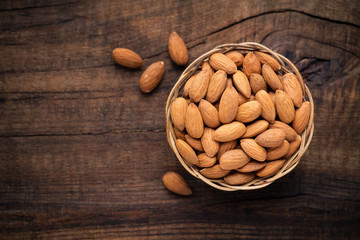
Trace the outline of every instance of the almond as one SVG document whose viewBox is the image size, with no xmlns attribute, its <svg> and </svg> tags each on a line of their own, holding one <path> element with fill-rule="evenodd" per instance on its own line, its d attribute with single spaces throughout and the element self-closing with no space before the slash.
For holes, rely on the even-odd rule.
<svg viewBox="0 0 360 240">
<path fill-rule="evenodd" d="M 126 48 L 115 48 L 112 53 L 112 56 L 115 62 L 120 65 L 129 68 L 139 68 L 143 65 L 143 61 L 141 57 L 138 54 L 131 50 Z"/>
<path fill-rule="evenodd" d="M 299 147 L 301 143 L 302 138 L 298 135 L 297 134 L 297 138 L 294 141 L 290 142 L 289 150 L 287 154 L 286 153 L 285 158 L 289 158 L 296 152 Z"/>
<path fill-rule="evenodd" d="M 225 124 L 216 129 L 213 135 L 213 139 L 216 141 L 221 142 L 228 142 L 239 138 L 245 133 L 246 129 L 245 125 L 242 123 L 235 121 L 234 122 L 227 124 Z"/>
<path fill-rule="evenodd" d="M 267 177 L 272 175 L 279 171 L 285 162 L 285 160 L 275 160 L 277 161 L 272 161 L 267 163 L 265 167 L 260 170 L 257 171 L 256 174 L 259 177 Z"/>
<path fill-rule="evenodd" d="M 201 143 L 203 147 L 206 154 L 210 157 L 214 157 L 218 151 L 219 149 L 220 144 L 217 142 L 213 140 L 213 134 L 215 130 L 214 129 L 205 127 L 203 135 L 201 138 Z"/>
<path fill-rule="evenodd" d="M 289 96 L 293 102 L 293 103 L 296 107 L 300 107 L 302 103 L 302 96 L 303 98 L 302 89 L 300 83 L 298 79 L 295 74 L 291 73 L 284 74 L 282 82 L 284 90 Z"/>
<path fill-rule="evenodd" d="M 177 139 L 175 143 L 176 145 L 176 147 L 181 156 L 188 162 L 192 164 L 197 165 L 199 164 L 199 162 L 194 150 L 191 147 L 191 146 L 184 141 L 180 139 Z"/>
<path fill-rule="evenodd" d="M 238 104 L 239 106 L 248 101 L 249 101 L 249 99 L 245 97 L 240 93 L 238 93 Z"/>
<path fill-rule="evenodd" d="M 304 131 L 308 124 L 311 112 L 311 106 L 309 102 L 307 101 L 305 102 L 303 102 L 300 108 L 296 110 L 294 119 L 292 124 L 292 128 L 299 134 L 300 134 Z"/>
<path fill-rule="evenodd" d="M 205 97 L 209 84 L 210 79 L 209 77 L 208 70 L 203 70 L 197 74 L 195 79 L 193 80 L 189 90 L 189 96 L 191 100 L 195 103 L 198 103 L 201 99 Z"/>
<path fill-rule="evenodd" d="M 267 91 L 267 85 L 264 79 L 261 75 L 256 73 L 252 73 L 249 78 L 250 78 L 250 86 L 254 94 L 261 90 Z"/>
<path fill-rule="evenodd" d="M 245 153 L 252 158 L 258 161 L 265 161 L 267 156 L 266 149 L 257 144 L 255 140 L 250 138 L 246 139 L 242 139 L 240 140 L 240 144 Z"/>
<path fill-rule="evenodd" d="M 259 101 L 261 105 L 262 110 L 261 111 L 261 115 L 263 118 L 271 123 L 275 121 L 276 114 L 275 107 L 270 96 L 266 91 L 262 90 L 261 90 L 257 92 L 255 96 L 257 101 Z"/>
<path fill-rule="evenodd" d="M 210 102 L 211 103 L 213 103 L 220 99 L 220 98 L 224 91 L 226 87 L 227 81 L 227 75 L 223 70 L 219 70 L 213 74 L 210 80 L 206 97 L 206 100 Z"/>
<path fill-rule="evenodd" d="M 256 174 L 254 173 L 232 173 L 224 178 L 225 183 L 229 184 L 230 185 L 241 185 L 249 182 L 256 178 Z"/>
<path fill-rule="evenodd" d="M 225 54 L 225 55 L 231 59 L 236 65 L 239 69 L 241 67 L 243 63 L 244 57 L 240 52 L 236 51 L 232 51 Z"/>
<path fill-rule="evenodd" d="M 219 161 L 219 164 L 222 169 L 227 170 L 231 170 L 235 169 L 240 168 L 246 164 L 250 161 L 250 157 L 247 155 L 246 155 L 244 151 L 239 149 L 234 149 L 228 151 L 223 154 L 222 155 Z"/>
<path fill-rule="evenodd" d="M 294 129 L 288 125 L 280 121 L 275 121 L 274 123 L 270 124 L 269 128 L 272 129 L 280 129 L 284 131 L 286 135 L 286 140 L 290 142 L 295 140 L 296 139 L 298 135 Z"/>
<path fill-rule="evenodd" d="M 238 71 L 232 76 L 235 88 L 243 95 L 247 98 L 249 98 L 251 94 L 251 89 L 249 81 L 245 74 L 241 71 Z"/>
<path fill-rule="evenodd" d="M 277 90 L 275 93 L 276 111 L 278 116 L 281 121 L 288 124 L 289 123 L 293 121 L 295 116 L 295 109 L 293 103 L 291 99 L 287 93 L 281 90 Z"/>
<path fill-rule="evenodd" d="M 217 127 L 220 125 L 219 115 L 218 111 L 212 104 L 207 101 L 201 98 L 198 108 L 201 114 L 203 120 L 205 124 L 206 125 L 212 128 L 216 128 Z"/>
<path fill-rule="evenodd" d="M 203 168 L 204 167 L 209 167 L 213 166 L 216 162 L 217 158 L 215 157 L 210 157 L 205 154 L 207 153 L 202 153 L 197 156 L 199 161 L 199 162 L 198 166 Z"/>
<path fill-rule="evenodd" d="M 278 90 L 283 90 L 283 87 L 280 80 L 274 71 L 269 65 L 265 64 L 263 64 L 262 69 L 262 73 L 263 77 L 266 82 L 270 87 L 272 89 L 275 91 Z"/>
<path fill-rule="evenodd" d="M 233 121 L 234 120 L 237 113 L 238 107 L 238 94 L 234 87 L 231 86 L 226 88 L 222 96 L 221 96 L 219 108 L 219 118 L 222 123 L 229 123 Z"/>
<path fill-rule="evenodd" d="M 166 173 L 165 173 L 162 179 L 164 186 L 170 191 L 177 194 L 187 196 L 192 194 L 192 191 L 189 185 L 184 179 L 181 175 L 175 172 L 168 172 Z"/>
<path fill-rule="evenodd" d="M 237 114 L 235 119 L 238 121 L 246 123 L 254 120 L 260 116 L 261 112 L 261 104 L 257 101 L 250 101 L 243 104 L 238 107 Z"/>
<path fill-rule="evenodd" d="M 261 66 L 260 62 L 256 56 L 251 52 L 249 53 L 247 53 L 244 59 L 243 64 L 243 71 L 247 77 L 251 77 L 249 76 L 253 73 L 257 73 L 260 74 L 261 72 Z"/>
<path fill-rule="evenodd" d="M 204 70 L 208 70 L 209 77 L 211 80 L 212 75 L 213 77 L 214 71 L 214 70 L 210 65 L 208 61 L 206 61 L 202 64 L 201 69 Z"/>
<path fill-rule="evenodd" d="M 266 160 L 272 161 L 273 160 L 279 159 L 287 154 L 289 150 L 290 145 L 288 141 L 285 140 L 282 144 L 275 148 L 271 148 L 268 150 Z"/>
<path fill-rule="evenodd" d="M 192 137 L 187 134 L 185 136 L 185 141 L 194 149 L 198 151 L 203 152 L 204 150 L 200 140 L 192 138 Z"/>
<path fill-rule="evenodd" d="M 217 157 L 219 160 L 222 155 L 224 153 L 235 148 L 237 144 L 237 141 L 235 140 L 227 142 L 225 142 L 221 143 L 217 154 Z"/>
<path fill-rule="evenodd" d="M 176 139 L 181 139 L 185 141 L 185 133 L 184 132 L 179 130 L 176 128 L 174 128 L 174 132 L 176 137 Z"/>
<path fill-rule="evenodd" d="M 281 70 L 281 66 L 278 61 L 273 58 L 273 57 L 268 54 L 261 52 L 254 52 L 254 53 L 259 60 L 262 64 L 266 64 L 270 66 L 274 71 L 278 71 Z"/>
<path fill-rule="evenodd" d="M 185 126 L 186 130 L 191 137 L 195 138 L 199 138 L 202 136 L 204 128 L 203 122 L 200 111 L 199 111 L 197 107 L 194 103 L 190 103 L 187 109 L 185 119 Z"/>
<path fill-rule="evenodd" d="M 234 169 L 237 171 L 241 173 L 247 173 L 257 171 L 265 167 L 266 166 L 266 162 L 260 162 L 253 160 L 252 159 L 249 163 L 242 167 L 238 169 Z"/>
<path fill-rule="evenodd" d="M 216 179 L 221 178 L 229 174 L 230 172 L 230 170 L 224 170 L 219 166 L 221 165 L 217 164 L 213 166 L 208 168 L 203 168 L 200 172 L 204 177 L 212 179 Z"/>
<path fill-rule="evenodd" d="M 187 64 L 188 60 L 188 51 L 186 46 L 183 40 L 176 32 L 172 32 L 170 35 L 168 42 L 168 47 L 170 56 L 174 63 L 175 63 L 178 65 L 183 66 Z"/>
<path fill-rule="evenodd" d="M 172 102 L 170 110 L 170 114 L 173 124 L 178 130 L 183 131 L 185 127 L 185 118 L 186 112 L 188 105 L 187 101 L 183 98 L 182 97 L 178 97 Z"/>
<path fill-rule="evenodd" d="M 186 82 L 184 86 L 184 90 L 183 91 L 184 97 L 188 97 L 189 95 L 190 88 L 193 81 L 196 78 L 197 74 L 196 74 L 192 76 L 186 81 Z"/>
<path fill-rule="evenodd" d="M 259 135 L 255 138 L 256 144 L 257 142 L 260 146 L 267 147 L 276 147 L 280 145 L 285 140 L 285 136 L 286 136 L 285 132 L 279 129 L 269 129 Z"/>
<path fill-rule="evenodd" d="M 141 91 L 145 93 L 149 93 L 153 91 L 155 89 L 162 79 L 165 71 L 164 63 L 163 61 L 159 61 L 150 65 L 143 73 L 140 78 L 139 84 Z"/>
<path fill-rule="evenodd" d="M 245 133 L 242 137 L 243 138 L 247 138 L 254 137 L 265 131 L 269 126 L 269 122 L 268 122 L 264 120 L 259 120 L 247 126 L 246 129 L 247 129 Z"/>
<path fill-rule="evenodd" d="M 228 74 L 233 74 L 236 72 L 237 68 L 236 64 L 228 57 L 225 55 L 221 53 L 215 53 L 210 56 L 209 62 L 213 69 L 217 70 L 221 70 L 225 71 Z"/>
</svg>

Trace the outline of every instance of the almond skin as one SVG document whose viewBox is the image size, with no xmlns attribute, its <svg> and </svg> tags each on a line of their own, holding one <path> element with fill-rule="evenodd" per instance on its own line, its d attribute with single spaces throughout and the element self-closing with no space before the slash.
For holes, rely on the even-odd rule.
<svg viewBox="0 0 360 240">
<path fill-rule="evenodd" d="M 250 138 L 246 139 L 244 139 L 240 140 L 240 144 L 245 153 L 252 158 L 258 161 L 260 161 L 262 162 L 266 160 L 267 154 L 266 149 L 257 144 L 255 140 Z"/>
<path fill-rule="evenodd" d="M 276 114 L 275 107 L 270 96 L 266 91 L 262 90 L 261 90 L 257 92 L 255 96 L 257 101 L 259 101 L 261 105 L 262 110 L 261 111 L 261 115 L 263 118 L 271 123 L 273 123 L 275 120 Z"/>
<path fill-rule="evenodd" d="M 198 108 L 201 114 L 203 120 L 205 124 L 206 125 L 212 128 L 217 128 L 220 124 L 219 114 L 217 109 L 210 103 L 207 101 L 201 98 Z"/>
<path fill-rule="evenodd" d="M 193 80 L 189 90 L 189 96 L 191 100 L 195 103 L 198 103 L 201 99 L 205 97 L 209 84 L 210 80 L 208 72 L 208 70 L 203 70 L 197 74 L 195 79 Z"/>
<path fill-rule="evenodd" d="M 221 178 L 229 174 L 230 172 L 230 170 L 224 170 L 219 166 L 221 165 L 217 164 L 213 166 L 208 168 L 203 168 L 200 172 L 204 177 L 212 179 L 216 179 Z"/>
<path fill-rule="evenodd" d="M 143 61 L 141 57 L 138 54 L 131 50 L 126 48 L 115 48 L 112 53 L 112 56 L 115 62 L 120 65 L 129 68 L 139 68 L 143 65 Z"/>
<path fill-rule="evenodd" d="M 246 128 L 244 124 L 236 121 L 233 122 L 228 124 L 225 124 L 216 129 L 213 135 L 213 139 L 216 141 L 221 142 L 227 142 L 232 141 L 239 138 L 246 132 Z"/>
<path fill-rule="evenodd" d="M 183 131 L 185 127 L 185 118 L 186 112 L 188 105 L 187 101 L 183 98 L 182 97 L 178 97 L 172 102 L 170 110 L 170 114 L 173 124 L 178 130 Z"/>
<path fill-rule="evenodd" d="M 280 129 L 284 131 L 286 135 L 286 140 L 290 142 L 296 140 L 296 139 L 298 135 L 294 129 L 288 125 L 280 121 L 275 121 L 274 123 L 270 124 L 269 128 L 272 129 Z"/>
<path fill-rule="evenodd" d="M 217 158 L 215 157 L 210 157 L 205 154 L 207 153 L 202 153 L 198 155 L 197 155 L 199 162 L 198 166 L 201 167 L 209 167 L 213 166 L 216 162 Z"/>
<path fill-rule="evenodd" d="M 285 132 L 279 129 L 269 129 L 259 135 L 255 138 L 256 143 L 263 147 L 276 147 L 283 143 L 284 140 L 286 135 Z"/>
<path fill-rule="evenodd" d="M 287 154 L 286 153 L 285 158 L 289 158 L 296 152 L 299 147 L 301 143 L 302 138 L 298 135 L 297 134 L 297 138 L 294 141 L 290 142 L 289 150 Z"/>
<path fill-rule="evenodd" d="M 175 172 L 168 172 L 164 174 L 162 180 L 165 187 L 170 191 L 179 195 L 182 195 L 187 196 L 192 194 L 192 191 L 189 184 L 187 183 L 181 175 Z"/>
<path fill-rule="evenodd" d="M 219 118 L 222 123 L 229 123 L 233 121 L 234 120 L 237 113 L 238 107 L 238 94 L 234 87 L 231 86 L 226 88 L 222 96 L 221 96 L 219 108 Z"/>
<path fill-rule="evenodd" d="M 254 120 L 260 116 L 261 112 L 261 104 L 257 101 L 249 101 L 239 106 L 238 109 L 237 114 L 235 119 L 238 121 L 245 123 L 250 122 Z"/>
<path fill-rule="evenodd" d="M 191 147 L 191 146 L 184 141 L 180 139 L 177 139 L 175 143 L 176 143 L 176 147 L 182 157 L 188 162 L 192 164 L 197 165 L 199 164 L 199 162 L 194 150 Z"/>
<path fill-rule="evenodd" d="M 237 141 L 235 140 L 227 142 L 225 142 L 221 143 L 217 154 L 217 159 L 221 159 L 219 158 L 223 155 L 222 154 L 230 150 L 235 149 L 236 145 L 237 145 Z"/>
<path fill-rule="evenodd" d="M 212 75 L 213 77 L 214 71 L 214 70 L 210 65 L 208 61 L 206 61 L 202 64 L 201 69 L 204 70 L 208 70 L 209 77 L 211 80 Z"/>
<path fill-rule="evenodd" d="M 266 166 L 266 162 L 260 162 L 253 160 L 252 159 L 249 163 L 242 167 L 238 169 L 234 169 L 237 171 L 241 173 L 247 173 L 257 171 L 265 167 Z"/>
<path fill-rule="evenodd" d="M 189 95 L 190 88 L 192 83 L 195 79 L 197 75 L 196 73 L 195 75 L 191 76 L 186 82 L 184 86 L 184 90 L 183 91 L 184 97 L 188 97 Z"/>
<path fill-rule="evenodd" d="M 225 55 L 221 53 L 215 53 L 210 56 L 209 62 L 213 69 L 218 70 L 222 70 L 226 72 L 228 74 L 233 74 L 237 71 L 237 67 L 235 63 L 228 57 Z"/>
<path fill-rule="evenodd" d="M 267 85 L 264 79 L 261 75 L 256 73 L 252 73 L 249 78 L 250 80 L 250 86 L 254 94 L 256 94 L 258 91 L 263 90 L 267 92 Z"/>
<path fill-rule="evenodd" d="M 230 185 L 241 185 L 249 182 L 255 179 L 256 175 L 255 173 L 241 173 L 237 172 L 239 173 L 233 173 L 229 175 L 224 178 L 225 183 L 229 184 Z"/>
<path fill-rule="evenodd" d="M 185 126 L 186 130 L 191 137 L 195 138 L 199 138 L 202 136 L 204 128 L 203 120 L 202 119 L 201 114 L 197 107 L 194 103 L 190 103 L 187 109 L 185 119 Z"/>
<path fill-rule="evenodd" d="M 277 90 L 275 93 L 276 111 L 278 116 L 281 121 L 288 124 L 294 120 L 295 114 L 295 109 L 293 103 L 291 99 L 287 93 L 281 90 Z"/>
<path fill-rule="evenodd" d="M 282 83 L 283 85 L 284 90 L 289 96 L 293 102 L 294 106 L 299 107 L 301 106 L 302 102 L 302 96 L 303 98 L 302 89 L 300 83 L 298 79 L 295 74 L 291 73 L 286 73 L 283 77 Z"/>
<path fill-rule="evenodd" d="M 239 149 L 235 149 L 228 151 L 223 154 L 222 155 L 219 161 L 219 164 L 222 169 L 227 170 L 231 170 L 235 169 L 240 168 L 246 164 L 250 161 L 250 158 L 243 150 Z"/>
<path fill-rule="evenodd" d="M 251 74 L 254 73 L 260 74 L 261 72 L 261 66 L 260 62 L 256 56 L 255 57 L 254 53 L 250 52 L 251 53 L 247 53 L 244 59 L 243 64 L 243 71 L 247 77 L 250 77 Z"/>
<path fill-rule="evenodd" d="M 223 70 L 219 70 L 213 74 L 210 80 L 206 97 L 206 100 L 210 102 L 211 103 L 213 103 L 220 99 L 220 98 L 224 91 L 226 87 L 227 79 L 227 75 Z"/>
<path fill-rule="evenodd" d="M 254 53 L 259 60 L 262 64 L 266 64 L 270 66 L 274 71 L 278 71 L 281 70 L 281 66 L 280 63 L 271 56 L 268 54 L 261 52 L 254 52 Z"/>
<path fill-rule="evenodd" d="M 304 131 L 308 124 L 311 112 L 311 106 L 309 102 L 307 101 L 305 102 L 303 102 L 300 108 L 296 110 L 294 119 L 292 124 L 292 128 L 299 134 L 300 134 Z"/>
<path fill-rule="evenodd" d="M 181 139 L 185 141 L 185 133 L 184 132 L 179 130 L 176 128 L 174 128 L 174 132 L 176 137 L 176 139 Z"/>
<path fill-rule="evenodd" d="M 168 42 L 168 47 L 170 56 L 174 63 L 175 63 L 178 65 L 183 66 L 187 64 L 188 60 L 188 51 L 186 46 L 183 40 L 176 32 L 172 32 L 170 35 Z"/>
<path fill-rule="evenodd" d="M 251 94 L 251 89 L 249 81 L 245 74 L 241 71 L 238 71 L 232 76 L 235 88 L 243 95 L 247 98 L 249 98 Z"/>
<path fill-rule="evenodd" d="M 265 131 L 269 126 L 269 122 L 268 122 L 264 120 L 259 120 L 251 124 L 246 127 L 247 129 L 245 133 L 242 137 L 243 138 L 249 138 L 254 137 Z"/>
<path fill-rule="evenodd" d="M 262 73 L 263 77 L 266 82 L 270 87 L 272 89 L 275 91 L 278 90 L 283 90 L 283 87 L 280 80 L 274 71 L 269 65 L 265 64 L 263 64 L 262 69 Z"/>
<path fill-rule="evenodd" d="M 145 93 L 149 93 L 153 91 L 158 85 L 162 79 L 165 71 L 164 63 L 163 61 L 159 61 L 150 65 L 143 73 L 140 78 L 139 84 L 141 91 Z"/>
<path fill-rule="evenodd" d="M 198 151 L 203 152 L 204 150 L 200 140 L 196 139 L 195 139 L 191 137 L 187 134 L 185 136 L 185 141 L 194 149 Z"/>
<path fill-rule="evenodd" d="M 266 160 L 270 161 L 274 160 L 279 159 L 287 154 L 289 150 L 290 145 L 288 141 L 285 140 L 282 144 L 275 148 L 271 148 L 268 150 Z"/>
<path fill-rule="evenodd" d="M 239 69 L 241 67 L 243 63 L 244 57 L 240 52 L 236 51 L 232 51 L 225 54 L 225 55 L 231 59 L 236 65 Z"/>
<path fill-rule="evenodd" d="M 206 154 L 210 157 L 214 157 L 217 153 L 219 149 L 220 145 L 218 141 L 213 140 L 213 134 L 215 130 L 211 128 L 207 128 L 207 126 L 204 130 L 203 136 L 201 138 L 201 143 L 203 147 Z"/>
<path fill-rule="evenodd" d="M 267 163 L 265 167 L 260 170 L 257 171 L 256 174 L 259 177 L 266 177 L 270 176 L 274 174 L 282 167 L 285 162 L 285 160 L 275 160 L 277 161 L 272 161 Z"/>
</svg>

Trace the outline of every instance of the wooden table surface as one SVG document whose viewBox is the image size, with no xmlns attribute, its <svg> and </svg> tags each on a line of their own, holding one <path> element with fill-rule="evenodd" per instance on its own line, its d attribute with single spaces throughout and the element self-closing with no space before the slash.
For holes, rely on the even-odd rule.
<svg viewBox="0 0 360 240">
<path fill-rule="evenodd" d="M 13 1 L 0 1 L 0 239 L 359 239 L 360 229 L 360 119 L 360 1 L 344 1 L 285 0 L 273 1 L 155 1 L 65 1 L 61 0 Z M 177 160 L 166 141 L 164 108 L 168 94 L 184 69 L 173 64 L 168 54 L 167 41 L 171 31 L 178 31 L 188 47 L 190 62 L 213 47 L 225 43 L 252 41 L 261 43 L 289 58 L 298 67 L 313 95 L 315 106 L 315 133 L 309 149 L 293 172 L 265 188 L 252 191 L 224 192 L 215 189 L 188 174 Z M 164 60 L 166 72 L 163 80 L 152 94 L 141 94 L 137 81 L 144 70 L 152 62 Z M 193 196 L 181 197 L 164 190 L 161 180 L 162 174 L 170 170 L 179 171 L 192 186 Z M 143 57 L 145 66 L 137 70 L 130 70 L 114 64 L 111 54 L 114 47 L 125 47 L 135 50 Z"/>
</svg>

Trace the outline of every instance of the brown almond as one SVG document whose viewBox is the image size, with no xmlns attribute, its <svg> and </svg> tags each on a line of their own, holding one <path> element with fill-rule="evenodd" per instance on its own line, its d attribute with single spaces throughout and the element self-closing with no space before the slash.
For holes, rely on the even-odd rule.
<svg viewBox="0 0 360 240">
<path fill-rule="evenodd" d="M 221 143 L 217 154 L 217 159 L 221 159 L 220 158 L 224 152 L 225 153 L 227 151 L 231 150 L 235 148 L 237 144 L 237 141 L 235 140 L 227 142 L 225 142 Z"/>
<path fill-rule="evenodd" d="M 209 167 L 213 166 L 216 162 L 217 158 L 215 157 L 209 157 L 206 153 L 202 153 L 198 155 L 197 155 L 199 162 L 198 166 L 203 168 L 204 167 Z"/>
<path fill-rule="evenodd" d="M 197 75 L 196 73 L 195 75 L 191 76 L 186 82 L 184 86 L 184 90 L 183 91 L 184 97 L 188 97 L 189 95 L 190 88 L 192 83 L 195 79 Z"/>
<path fill-rule="evenodd" d="M 221 178 L 229 174 L 230 172 L 230 170 L 225 170 L 221 168 L 219 164 L 217 164 L 213 166 L 208 168 L 203 168 L 200 172 L 204 177 L 212 179 L 216 179 Z"/>
<path fill-rule="evenodd" d="M 206 125 L 212 128 L 216 128 L 217 127 L 220 125 L 219 114 L 217 110 L 212 104 L 207 101 L 201 98 L 198 108 L 201 114 L 203 120 L 205 124 Z"/>
<path fill-rule="evenodd" d="M 249 81 L 246 75 L 241 71 L 238 71 L 232 76 L 235 88 L 243 95 L 247 98 L 249 98 L 251 94 L 251 89 Z"/>
<path fill-rule="evenodd" d="M 281 167 L 282 167 L 285 162 L 285 160 L 275 160 L 277 161 L 272 161 L 267 163 L 265 167 L 260 170 L 257 171 L 256 174 L 259 177 L 267 177 L 272 175 L 279 171 Z"/>
<path fill-rule="evenodd" d="M 294 120 L 295 114 L 295 109 L 293 103 L 291 99 L 287 93 L 281 90 L 277 90 L 275 93 L 276 111 L 278 116 L 281 121 L 288 124 Z"/>
<path fill-rule="evenodd" d="M 263 118 L 271 123 L 275 121 L 276 114 L 275 107 L 270 96 L 266 91 L 262 90 L 261 90 L 257 92 L 255 96 L 257 101 L 259 101 L 261 105 L 262 110 L 261 111 L 261 115 Z"/>
<path fill-rule="evenodd" d="M 296 110 L 294 119 L 292 123 L 292 128 L 299 134 L 300 134 L 304 131 L 308 124 L 311 112 L 311 106 L 309 102 L 307 101 L 302 103 L 301 107 Z"/>
<path fill-rule="evenodd" d="M 198 103 L 201 99 L 205 97 L 209 84 L 210 79 L 209 77 L 208 70 L 203 70 L 197 74 L 195 79 L 193 80 L 189 90 L 189 96 L 191 100 L 195 103 Z"/>
<path fill-rule="evenodd" d="M 297 134 L 297 138 L 294 141 L 290 142 L 289 150 L 287 154 L 286 153 L 285 158 L 290 158 L 298 149 L 301 143 L 302 138 L 298 135 Z"/>
<path fill-rule="evenodd" d="M 231 87 L 227 87 L 222 95 L 220 100 L 219 111 L 219 118 L 222 123 L 229 123 L 233 121 L 234 120 L 237 113 L 238 107 L 238 94 L 234 87 L 230 86 Z"/>
<path fill-rule="evenodd" d="M 183 131 L 185 127 L 185 118 L 186 112 L 188 105 L 187 101 L 183 98 L 182 97 L 178 97 L 171 103 L 170 112 L 171 119 L 173 123 L 174 127 L 175 127 L 181 131 Z"/>
<path fill-rule="evenodd" d="M 267 147 L 276 147 L 280 145 L 285 140 L 285 136 L 286 136 L 285 132 L 280 129 L 269 129 L 259 135 L 255 138 L 256 144 L 257 142 L 260 146 Z"/>
<path fill-rule="evenodd" d="M 238 169 L 234 169 L 237 171 L 241 173 L 245 173 L 254 172 L 259 170 L 265 167 L 266 166 L 266 162 L 261 162 L 253 160 L 252 160 L 244 166 Z"/>
<path fill-rule="evenodd" d="M 175 143 L 176 143 L 176 147 L 180 154 L 184 159 L 185 160 L 190 163 L 196 165 L 200 164 L 199 163 L 198 159 L 195 153 L 195 152 L 191 146 L 184 141 L 180 139 L 177 139 Z"/>
<path fill-rule="evenodd" d="M 221 142 L 227 142 L 232 141 L 239 138 L 246 132 L 246 128 L 244 124 L 236 121 L 233 122 L 228 124 L 225 124 L 216 129 L 213 135 L 213 139 L 216 141 Z"/>
<path fill-rule="evenodd" d="M 206 97 L 206 100 L 210 102 L 211 103 L 213 103 L 220 99 L 220 98 L 224 91 L 226 87 L 227 81 L 227 74 L 222 70 L 217 70 L 212 76 L 210 80 Z"/>
<path fill-rule="evenodd" d="M 164 62 L 162 61 L 157 61 L 159 62 L 152 63 L 143 73 L 140 78 L 139 84 L 141 91 L 145 93 L 149 93 L 153 91 L 158 85 L 162 79 L 165 71 Z"/>
<path fill-rule="evenodd" d="M 244 59 L 243 64 L 243 71 L 247 77 L 251 77 L 249 76 L 253 73 L 257 73 L 260 74 L 261 72 L 261 66 L 260 62 L 256 56 L 252 52 L 248 52 L 250 53 L 247 53 Z"/>
<path fill-rule="evenodd" d="M 262 161 L 261 162 L 265 161 L 267 156 L 266 149 L 257 144 L 255 140 L 250 138 L 246 138 L 248 139 L 242 139 L 240 140 L 240 144 L 245 153 L 252 158 L 258 161 Z"/>
<path fill-rule="evenodd" d="M 215 53 L 211 55 L 209 59 L 209 62 L 213 69 L 218 70 L 222 70 L 226 72 L 228 74 L 233 74 L 236 72 L 237 68 L 236 64 L 228 57 L 225 55 L 221 53 Z"/>
<path fill-rule="evenodd" d="M 235 119 L 238 121 L 246 123 L 254 120 L 260 116 L 261 112 L 261 104 L 257 101 L 250 101 L 243 104 L 238 107 L 237 114 Z"/>
<path fill-rule="evenodd" d="M 274 58 L 268 54 L 261 52 L 256 52 L 258 51 L 254 52 L 254 53 L 259 60 L 262 64 L 266 64 L 270 66 L 274 71 L 278 71 L 281 70 L 281 66 L 279 62 Z"/>
<path fill-rule="evenodd" d="M 170 35 L 168 42 L 168 48 L 170 56 L 174 63 L 175 63 L 178 65 L 183 66 L 187 64 L 188 60 L 188 51 L 186 46 L 183 40 L 176 32 L 172 32 Z"/>
<path fill-rule="evenodd" d="M 213 76 L 214 72 L 214 70 L 210 65 L 208 61 L 206 61 L 202 64 L 201 69 L 203 70 L 207 70 L 209 75 L 210 80 L 212 76 Z"/>
<path fill-rule="evenodd" d="M 288 125 L 280 121 L 275 121 L 274 123 L 270 124 L 269 128 L 272 129 L 280 129 L 284 131 L 286 135 L 286 140 L 290 142 L 295 140 L 296 139 L 298 135 L 294 129 Z"/>
<path fill-rule="evenodd" d="M 250 161 L 250 158 L 243 150 L 239 149 L 235 149 L 227 151 L 223 154 L 222 155 L 219 161 L 219 164 L 222 169 L 227 170 L 231 170 L 240 168 L 246 164 Z"/>
<path fill-rule="evenodd" d="M 303 98 L 302 89 L 300 83 L 298 79 L 295 74 L 291 73 L 286 73 L 283 77 L 282 83 L 283 85 L 284 90 L 289 96 L 293 102 L 294 106 L 299 107 L 301 106 L 302 102 L 302 96 Z"/>
<path fill-rule="evenodd" d="M 112 53 L 112 56 L 115 62 L 120 65 L 129 68 L 139 68 L 143 65 L 143 61 L 141 57 L 138 54 L 131 50 L 126 48 L 115 48 Z"/>
<path fill-rule="evenodd" d="M 259 120 L 251 124 L 246 127 L 247 129 L 245 133 L 242 137 L 243 138 L 249 138 L 254 137 L 265 131 L 269 126 L 269 122 L 268 122 L 264 120 Z"/>
<path fill-rule="evenodd" d="M 280 80 L 277 75 L 274 71 L 269 65 L 265 64 L 263 64 L 262 69 L 262 73 L 263 77 L 266 82 L 270 87 L 272 89 L 275 91 L 278 90 L 283 90 L 283 87 Z"/>
<path fill-rule="evenodd" d="M 219 149 L 220 143 L 214 140 L 213 139 L 213 134 L 215 130 L 211 128 L 205 127 L 203 135 L 201 138 L 201 143 L 204 149 L 204 152 L 210 157 L 214 157 L 217 153 Z"/>
<path fill-rule="evenodd" d="M 267 91 L 267 85 L 264 79 L 261 75 L 256 73 L 252 73 L 249 78 L 250 86 L 252 90 L 252 91 L 255 95 L 258 91 L 262 90 Z"/>
<path fill-rule="evenodd" d="M 179 130 L 176 128 L 174 128 L 174 132 L 176 137 L 176 139 L 181 139 L 185 141 L 185 133 L 184 132 Z"/>
<path fill-rule="evenodd" d="M 236 65 L 239 69 L 241 67 L 244 59 L 244 57 L 240 52 L 236 51 L 230 51 L 232 52 L 227 52 L 225 55 L 231 59 Z"/>
<path fill-rule="evenodd" d="M 194 149 L 198 151 L 203 152 L 204 150 L 203 146 L 202 145 L 200 140 L 192 138 L 192 137 L 187 134 L 185 136 L 185 141 Z"/>
<path fill-rule="evenodd" d="M 191 137 L 195 138 L 199 138 L 202 136 L 204 128 L 203 120 L 202 119 L 201 114 L 197 107 L 194 103 L 190 103 L 187 109 L 185 119 L 185 126 L 186 130 Z"/>
<path fill-rule="evenodd" d="M 274 160 L 279 159 L 287 154 L 289 150 L 290 145 L 288 141 L 285 140 L 284 142 L 277 147 L 275 148 L 271 148 L 268 150 L 266 160 L 270 161 Z"/>
<path fill-rule="evenodd" d="M 171 171 L 173 172 L 168 172 L 164 174 L 162 180 L 165 187 L 170 191 L 177 194 L 187 196 L 192 194 L 192 191 L 189 184 L 187 183 L 181 175 L 176 172 Z"/>
<path fill-rule="evenodd" d="M 241 173 L 237 172 L 239 173 L 234 173 L 230 174 L 224 178 L 225 183 L 229 184 L 230 185 L 242 185 L 251 181 L 254 179 L 255 179 L 256 175 L 255 173 Z"/>
</svg>

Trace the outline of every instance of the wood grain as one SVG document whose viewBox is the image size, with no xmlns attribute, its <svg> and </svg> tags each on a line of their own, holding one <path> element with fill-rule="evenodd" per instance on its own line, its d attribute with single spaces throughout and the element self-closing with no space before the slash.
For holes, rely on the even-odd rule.
<svg viewBox="0 0 360 240">
<path fill-rule="evenodd" d="M 358 239 L 360 224 L 360 165 L 359 108 L 360 96 L 360 1 L 354 1 L 208 1 L 53 1 L 0 1 L 0 233 L 2 239 Z M 310 147 L 295 170 L 280 180 L 263 189 L 244 192 L 221 192 L 192 177 L 181 167 L 166 141 L 164 108 L 168 93 L 184 69 L 172 63 L 167 51 L 167 40 L 171 31 L 177 31 L 188 46 L 190 62 L 213 47 L 224 43 L 253 41 L 261 43 L 289 58 L 298 67 L 312 93 L 315 104 L 315 133 Z M 163 80 L 152 94 L 142 94 L 138 86 L 139 76 L 154 61 L 164 61 L 166 70 Z M 169 170 L 179 171 L 191 185 L 194 193 L 191 197 L 180 197 L 166 191 L 161 182 L 162 175 Z M 130 70 L 116 65 L 110 56 L 113 47 L 127 47 L 138 53 L 144 58 L 145 66 L 138 70 Z"/>
</svg>

